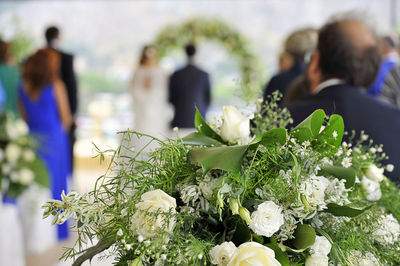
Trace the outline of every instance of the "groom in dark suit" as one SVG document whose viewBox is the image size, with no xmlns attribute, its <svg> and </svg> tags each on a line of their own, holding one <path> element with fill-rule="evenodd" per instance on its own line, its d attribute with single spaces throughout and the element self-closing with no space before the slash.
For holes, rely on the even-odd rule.
<svg viewBox="0 0 400 266">
<path fill-rule="evenodd" d="M 60 78 L 64 83 L 67 91 L 69 104 L 71 113 L 75 121 L 75 117 L 77 110 L 78 104 L 78 100 L 77 83 L 74 71 L 73 64 L 73 55 L 64 52 L 59 50 L 60 32 L 58 28 L 54 26 L 46 28 L 45 35 L 47 46 L 54 50 L 59 54 L 60 58 Z M 73 147 L 76 139 L 75 136 L 76 125 L 74 121 L 71 127 L 69 132 L 69 136 L 71 155 L 71 163 L 73 167 Z"/>
<path fill-rule="evenodd" d="M 343 116 L 346 131 L 354 130 L 359 133 L 363 130 L 378 144 L 384 144 L 383 149 L 389 157 L 388 163 L 395 164 L 394 172 L 388 174 L 393 181 L 400 182 L 400 110 L 394 108 L 367 95 L 364 89 L 372 84 L 378 72 L 381 60 L 378 40 L 374 32 L 362 22 L 354 19 L 338 19 L 330 22 L 323 26 L 319 33 L 317 49 L 306 72 L 310 87 L 310 91 L 312 95 L 288 106 L 294 120 L 295 126 L 317 109 L 322 108 L 329 115 L 335 113 Z"/>
<path fill-rule="evenodd" d="M 169 101 L 175 106 L 175 112 L 173 120 L 171 124 L 172 127 L 187 128 L 194 128 L 194 123 L 195 108 L 196 106 L 204 118 L 210 103 L 210 82 L 209 75 L 204 71 L 194 65 L 193 58 L 196 52 L 196 47 L 192 44 L 187 44 L 185 49 L 188 59 L 188 64 L 183 68 L 173 73 L 169 81 Z"/>
</svg>

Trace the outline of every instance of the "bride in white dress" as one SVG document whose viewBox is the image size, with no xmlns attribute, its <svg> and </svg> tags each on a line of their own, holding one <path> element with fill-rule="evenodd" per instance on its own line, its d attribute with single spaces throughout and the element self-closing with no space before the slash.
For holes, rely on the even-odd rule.
<svg viewBox="0 0 400 266">
<path fill-rule="evenodd" d="M 139 65 L 134 74 L 130 86 L 130 90 L 133 97 L 134 125 L 134 130 L 140 132 L 148 134 L 160 138 L 164 138 L 168 136 L 169 128 L 169 123 L 172 117 L 172 110 L 168 103 L 168 94 L 167 90 L 168 76 L 165 71 L 158 66 L 158 60 L 156 48 L 150 45 L 144 47 L 140 58 Z"/>
</svg>

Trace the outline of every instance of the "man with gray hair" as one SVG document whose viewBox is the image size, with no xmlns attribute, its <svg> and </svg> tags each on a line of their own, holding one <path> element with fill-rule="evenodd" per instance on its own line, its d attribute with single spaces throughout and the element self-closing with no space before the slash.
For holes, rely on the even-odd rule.
<svg viewBox="0 0 400 266">
<path fill-rule="evenodd" d="M 366 88 L 373 83 L 378 72 L 381 60 L 379 48 L 379 42 L 374 32 L 364 23 L 356 19 L 337 19 L 329 22 L 319 30 L 317 48 L 306 71 L 309 87 L 311 95 L 293 103 L 288 106 L 296 126 L 317 109 L 322 109 L 329 115 L 338 114 L 343 117 L 346 131 L 354 130 L 359 134 L 363 129 L 376 143 L 384 145 L 384 149 L 389 158 L 387 162 L 395 165 L 395 171 L 388 174 L 393 180 L 399 182 L 400 174 L 400 143 L 398 139 L 400 135 L 400 111 L 368 95 L 362 88 Z"/>
</svg>

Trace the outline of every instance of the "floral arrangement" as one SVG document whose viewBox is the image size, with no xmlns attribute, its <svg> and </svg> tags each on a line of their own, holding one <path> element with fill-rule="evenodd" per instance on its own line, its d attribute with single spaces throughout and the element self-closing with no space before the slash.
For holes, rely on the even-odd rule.
<svg viewBox="0 0 400 266">
<path fill-rule="evenodd" d="M 192 42 L 196 44 L 205 40 L 209 40 L 220 43 L 226 50 L 238 60 L 239 70 L 241 73 L 241 84 L 243 84 L 241 94 L 248 100 L 254 100 L 258 95 L 260 91 L 261 79 L 259 71 L 259 63 L 257 58 L 251 50 L 248 40 L 242 35 L 229 25 L 220 20 L 203 18 L 192 18 L 178 25 L 170 25 L 161 30 L 154 43 L 157 47 L 161 57 L 166 56 L 171 49 L 182 49 L 187 43 Z"/>
<path fill-rule="evenodd" d="M 62 223 L 73 217 L 79 237 L 75 247 L 67 250 L 62 258 L 75 258 L 74 266 L 101 253 L 115 256 L 116 265 L 306 265 L 400 265 L 400 192 L 396 185 L 384 176 L 384 171 L 392 171 L 394 166 L 381 164 L 386 158 L 381 146 L 375 145 L 363 131 L 356 142 L 354 134 L 346 136 L 347 142 L 342 141 L 344 134 L 343 118 L 338 115 L 326 116 L 323 110 L 317 110 L 301 123 L 289 131 L 283 128 L 273 128 L 251 137 L 249 119 L 233 106 L 225 106 L 222 118 L 209 126 L 197 111 L 195 118 L 196 132 L 182 139 L 177 138 L 164 141 L 136 132 L 124 132 L 125 141 L 133 135 L 159 142 L 159 148 L 149 153 L 145 161 L 141 155 L 143 150 L 135 151 L 133 147 L 121 145 L 113 154 L 113 161 L 107 174 L 99 178 L 95 190 L 87 194 L 73 192 L 62 196 L 62 201 L 50 200 L 44 206 L 44 218 L 54 214 L 54 223 Z M 288 124 L 290 120 L 286 112 L 275 106 L 277 112 L 270 112 L 264 120 L 276 123 L 281 111 Z M 95 246 L 85 249 L 84 243 L 99 239 Z"/>
<path fill-rule="evenodd" d="M 0 119 L 0 194 L 15 199 L 27 188 L 34 182 L 41 186 L 48 187 L 49 183 L 48 179 L 48 175 L 44 165 L 41 160 L 37 157 L 34 150 L 36 145 L 34 140 L 29 135 L 29 129 L 25 122 L 21 119 L 15 119 L 13 115 L 9 114 L 1 114 Z"/>
</svg>

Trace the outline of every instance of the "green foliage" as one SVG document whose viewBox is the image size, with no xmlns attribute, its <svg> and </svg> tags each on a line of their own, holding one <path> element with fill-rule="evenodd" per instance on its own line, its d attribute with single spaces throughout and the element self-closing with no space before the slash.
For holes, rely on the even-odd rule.
<svg viewBox="0 0 400 266">
<path fill-rule="evenodd" d="M 300 250 L 305 249 L 313 245 L 315 241 L 316 235 L 314 228 L 309 225 L 305 224 L 300 224 L 302 225 L 298 225 L 294 233 L 294 234 L 293 246 Z"/>
<path fill-rule="evenodd" d="M 241 74 L 242 92 L 243 97 L 248 100 L 252 100 L 260 94 L 261 82 L 259 71 L 259 63 L 256 56 L 252 52 L 248 40 L 242 35 L 229 25 L 217 19 L 201 18 L 192 18 L 178 25 L 171 25 L 164 28 L 158 35 L 154 43 L 158 48 L 159 53 L 161 57 L 166 56 L 171 50 L 180 49 L 190 42 L 197 44 L 205 40 L 210 40 L 222 44 L 229 54 L 237 58 Z"/>
<path fill-rule="evenodd" d="M 255 115 L 254 119 L 252 120 L 253 126 L 252 130 L 255 135 L 258 136 L 262 134 L 266 131 L 277 128 L 286 128 L 289 124 L 294 123 L 287 108 L 283 108 L 277 104 L 282 99 L 282 95 L 279 91 L 275 91 L 270 95 L 268 95 L 265 103 L 263 103 L 261 98 L 261 102 L 258 102 L 259 106 L 258 107 L 258 111 Z"/>
<path fill-rule="evenodd" d="M 358 209 L 352 208 L 348 206 L 342 206 L 334 203 L 330 203 L 327 207 L 329 207 L 324 211 L 330 213 L 336 216 L 355 217 L 361 214 L 372 207 L 373 205 L 368 206 L 363 209 Z"/>
</svg>

